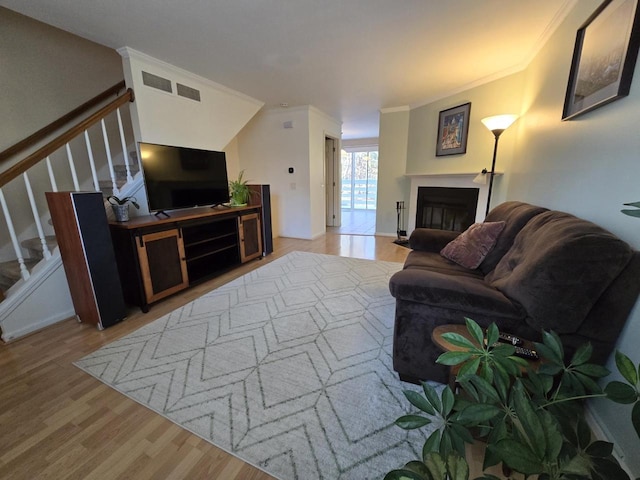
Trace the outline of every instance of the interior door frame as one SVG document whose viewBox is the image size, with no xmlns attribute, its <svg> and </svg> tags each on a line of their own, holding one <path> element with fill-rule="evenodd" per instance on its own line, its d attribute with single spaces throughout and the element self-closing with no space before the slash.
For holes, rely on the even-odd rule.
<svg viewBox="0 0 640 480">
<path fill-rule="evenodd" d="M 325 134 L 325 181 L 326 211 L 326 226 L 333 227 L 337 227 L 341 226 L 341 181 L 340 142 L 338 138 Z"/>
</svg>

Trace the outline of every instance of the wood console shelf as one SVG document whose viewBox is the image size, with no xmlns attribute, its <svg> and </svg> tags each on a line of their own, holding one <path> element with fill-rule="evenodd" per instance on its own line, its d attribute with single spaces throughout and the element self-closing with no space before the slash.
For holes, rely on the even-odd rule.
<svg viewBox="0 0 640 480">
<path fill-rule="evenodd" d="M 171 212 L 170 217 L 148 216 L 136 217 L 127 222 L 110 222 L 111 235 L 114 244 L 120 277 L 127 303 L 139 305 L 144 312 L 148 311 L 150 304 L 235 266 L 255 258 L 261 257 L 263 253 L 260 216 L 261 206 L 252 206 L 234 208 L 218 207 L 214 208 L 204 207 Z"/>
</svg>

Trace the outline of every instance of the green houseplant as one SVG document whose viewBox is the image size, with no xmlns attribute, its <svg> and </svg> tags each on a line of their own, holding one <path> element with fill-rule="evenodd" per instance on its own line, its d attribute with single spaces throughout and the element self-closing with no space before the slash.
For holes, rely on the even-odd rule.
<svg viewBox="0 0 640 480">
<path fill-rule="evenodd" d="M 243 206 L 248 203 L 251 192 L 250 188 L 247 184 L 248 181 L 243 179 L 244 173 L 243 169 L 239 174 L 237 179 L 229 182 L 229 186 L 231 201 L 231 206 Z"/>
<path fill-rule="evenodd" d="M 120 198 L 114 195 L 112 195 L 106 198 L 111 205 L 116 221 L 120 222 L 129 221 L 129 204 L 132 204 L 136 209 L 140 208 L 136 198 L 131 196 Z"/>
<path fill-rule="evenodd" d="M 425 442 L 421 458 L 387 474 L 384 480 L 468 480 L 469 470 L 465 457 L 465 444 L 480 440 L 486 442 L 483 470 L 500 463 L 511 478 L 536 478 L 540 480 L 575 480 L 580 479 L 621 480 L 630 478 L 612 455 L 613 444 L 592 439 L 591 432 L 584 418 L 583 401 L 588 398 L 604 397 L 621 404 L 632 404 L 631 420 L 640 439 L 640 371 L 626 355 L 616 351 L 616 365 L 626 382 L 611 381 L 602 390 L 596 381 L 610 373 L 606 368 L 589 362 L 592 350 L 590 343 L 579 347 L 569 361 L 566 357 L 560 338 L 553 332 L 543 332 L 543 342 L 535 344 L 542 361 L 537 371 L 532 370 L 527 362 L 514 356 L 514 346 L 497 343 L 499 330 L 494 323 L 485 331 L 472 320 L 466 319 L 467 328 L 473 341 L 455 333 L 444 334 L 447 341 L 466 350 L 457 352 L 446 352 L 437 359 L 438 363 L 459 366 L 457 380 L 461 388 L 455 392 L 447 386 L 439 395 L 433 386 L 423 382 L 423 394 L 408 390 L 404 392 L 407 399 L 421 413 L 400 417 L 395 424 L 405 429 L 419 428 L 431 423 L 440 426 Z M 493 475 L 484 473 L 480 480 L 500 480 Z M 522 375 L 522 367 L 526 368 L 526 375 Z"/>
<path fill-rule="evenodd" d="M 626 215 L 636 217 L 640 217 L 640 202 L 633 202 L 629 203 L 625 203 L 624 205 L 634 207 L 634 209 L 625 209 L 621 210 L 622 213 Z"/>
</svg>

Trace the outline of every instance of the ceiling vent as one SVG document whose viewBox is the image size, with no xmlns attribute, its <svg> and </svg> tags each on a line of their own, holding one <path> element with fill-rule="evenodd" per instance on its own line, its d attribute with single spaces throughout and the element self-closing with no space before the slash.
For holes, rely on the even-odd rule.
<svg viewBox="0 0 640 480">
<path fill-rule="evenodd" d="M 144 85 L 164 91 L 172 94 L 172 86 L 170 80 L 147 72 L 142 71 L 142 76 Z"/>
<path fill-rule="evenodd" d="M 199 102 L 201 101 L 200 92 L 199 90 L 189 87 L 179 83 L 176 83 L 177 89 L 177 95 L 194 100 Z"/>
</svg>

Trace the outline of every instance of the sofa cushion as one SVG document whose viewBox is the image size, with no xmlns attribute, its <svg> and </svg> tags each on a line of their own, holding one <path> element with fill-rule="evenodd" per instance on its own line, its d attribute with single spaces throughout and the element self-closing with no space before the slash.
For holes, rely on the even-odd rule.
<svg viewBox="0 0 640 480">
<path fill-rule="evenodd" d="M 513 246 L 504 256 L 493 271 L 484 280 L 524 307 L 529 317 L 527 321 L 531 327 L 538 329 L 552 329 L 559 333 L 575 332 L 599 297 L 630 260 L 632 251 L 628 244 L 596 225 L 563 212 L 549 211 L 532 218 L 516 237 Z"/>
<path fill-rule="evenodd" d="M 409 238 L 409 245 L 411 249 L 420 251 L 433 252 L 438 252 L 450 242 L 458 236 L 461 232 L 426 228 L 416 228 L 411 234 Z"/>
<path fill-rule="evenodd" d="M 409 268 L 396 273 L 391 277 L 389 287 L 392 295 L 399 301 L 410 301 L 428 306 L 454 310 L 460 313 L 461 322 L 465 315 L 473 318 L 474 314 L 491 315 L 497 317 L 515 319 L 522 319 L 526 316 L 523 311 L 500 292 L 490 286 L 480 277 L 475 278 L 463 275 L 454 275 L 413 268 Z"/>
<path fill-rule="evenodd" d="M 505 227 L 498 238 L 494 247 L 487 255 L 479 268 L 485 275 L 492 271 L 505 254 L 512 246 L 516 236 L 520 231 L 532 218 L 548 209 L 516 201 L 510 201 L 501 204 L 491 210 L 485 219 L 485 222 L 490 222 L 505 221 Z"/>
<path fill-rule="evenodd" d="M 461 266 L 443 257 L 439 253 L 429 252 L 411 251 L 407 257 L 404 264 L 404 269 L 420 269 L 454 275 L 460 275 L 483 279 L 484 275 L 478 270 L 471 270 Z"/>
<path fill-rule="evenodd" d="M 476 269 L 495 245 L 498 237 L 505 226 L 505 221 L 493 222 L 475 223 L 443 248 L 440 253 L 444 257 L 468 269 Z"/>
</svg>

